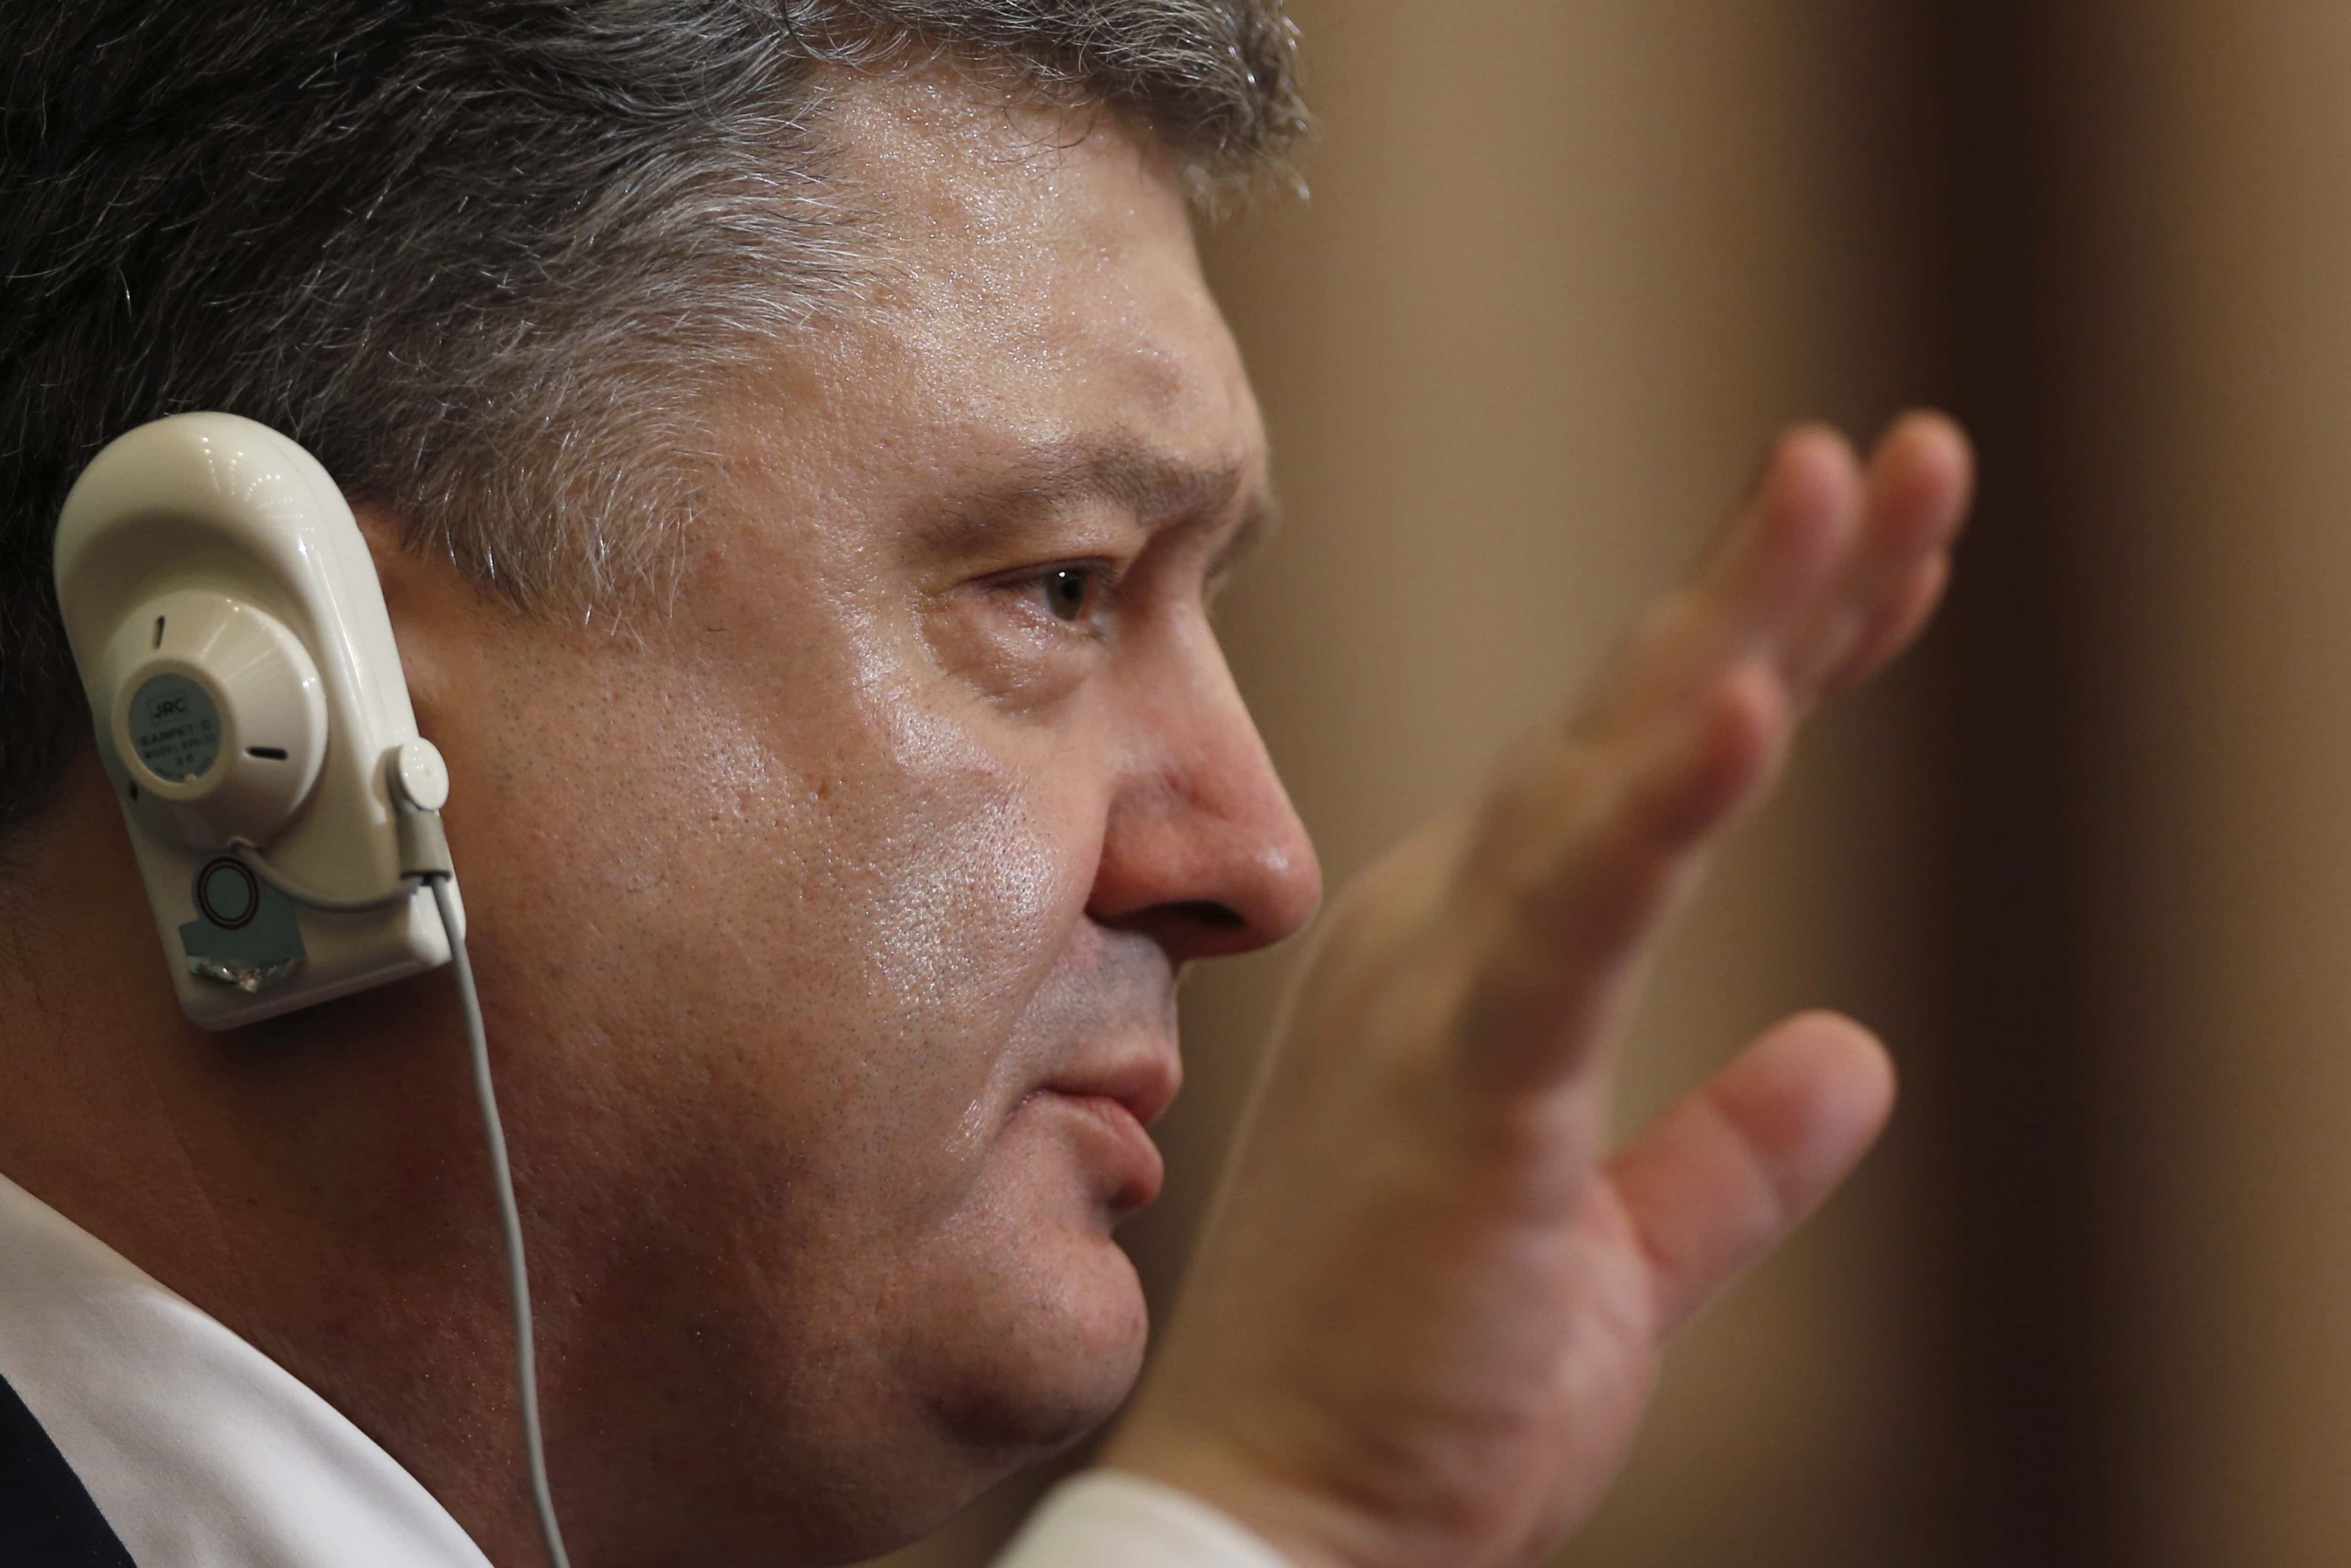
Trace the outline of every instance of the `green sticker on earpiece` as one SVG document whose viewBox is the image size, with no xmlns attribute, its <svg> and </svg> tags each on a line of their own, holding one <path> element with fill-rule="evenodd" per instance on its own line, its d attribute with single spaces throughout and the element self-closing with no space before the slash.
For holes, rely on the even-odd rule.
<svg viewBox="0 0 2351 1568">
<path fill-rule="evenodd" d="M 178 927 L 190 974 L 254 993 L 285 980 L 300 968 L 307 956 L 297 908 L 287 896 L 259 880 L 250 868 L 233 856 L 217 856 L 198 870 L 191 890 L 199 918 Z"/>
<path fill-rule="evenodd" d="M 213 767 L 221 750 L 222 722 L 211 694 L 197 681 L 179 674 L 162 674 L 145 681 L 132 697 L 129 723 L 130 738 L 141 762 L 159 778 L 173 783 L 202 776 Z"/>
</svg>

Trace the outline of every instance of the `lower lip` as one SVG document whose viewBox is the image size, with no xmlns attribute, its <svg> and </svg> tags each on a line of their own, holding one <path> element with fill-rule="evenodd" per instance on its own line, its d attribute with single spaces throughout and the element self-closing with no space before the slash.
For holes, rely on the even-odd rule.
<svg viewBox="0 0 2351 1568">
<path fill-rule="evenodd" d="M 1122 1214 L 1146 1206 L 1157 1197 L 1164 1181 L 1164 1162 L 1160 1152 L 1139 1120 L 1122 1102 L 1108 1096 L 1045 1090 L 1040 1096 L 1064 1104 L 1080 1113 L 1082 1122 L 1100 1134 L 1087 1141 L 1099 1143 L 1107 1157 L 1103 1164 L 1118 1182 L 1111 1201 Z"/>
</svg>

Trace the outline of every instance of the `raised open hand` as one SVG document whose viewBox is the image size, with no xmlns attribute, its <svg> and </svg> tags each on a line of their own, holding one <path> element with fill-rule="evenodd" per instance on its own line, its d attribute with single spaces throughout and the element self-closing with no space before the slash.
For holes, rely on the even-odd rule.
<svg viewBox="0 0 2351 1568">
<path fill-rule="evenodd" d="M 1613 1155 L 1604 1117 L 1612 1038 L 1658 925 L 1725 829 L 1767 791 L 1800 720 L 1819 696 L 1867 676 L 1910 643 L 1939 599 L 1971 482 L 1966 439 L 1947 419 L 1920 413 L 1897 422 L 1865 470 L 1837 434 L 1806 427 L 1780 442 L 1753 496 L 1687 581 L 1644 622 L 1591 701 L 1508 763 L 1484 803 L 1408 841 L 1343 894 L 1324 919 L 1221 1200 L 1144 1389 L 1104 1459 L 1216 1501 L 1307 1568 L 1478 1568 L 1532 1562 L 1590 1511 L 1617 1468 L 1649 1396 L 1663 1340 L 1709 1295 L 1786 1234 L 1860 1158 L 1890 1110 L 1893 1075 L 1875 1039 L 1848 1020 L 1811 1014 L 1781 1024 Z"/>
</svg>

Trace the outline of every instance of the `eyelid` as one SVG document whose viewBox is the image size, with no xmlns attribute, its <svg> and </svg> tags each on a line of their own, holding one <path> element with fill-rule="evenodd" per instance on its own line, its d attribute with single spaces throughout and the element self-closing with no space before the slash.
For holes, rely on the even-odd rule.
<svg viewBox="0 0 2351 1568">
<path fill-rule="evenodd" d="M 1019 587 L 1040 582 L 1054 574 L 1065 571 L 1084 571 L 1099 576 L 1107 584 L 1114 584 L 1122 580 L 1123 574 L 1119 562 L 1108 558 L 1093 556 L 1071 558 L 1019 566 L 984 575 L 975 580 L 975 585 L 986 589 Z"/>
<path fill-rule="evenodd" d="M 1081 636 L 1096 636 L 1101 617 L 1115 609 L 1118 591 L 1126 575 L 1118 561 L 1099 556 L 1065 559 L 1007 570 L 975 580 L 974 586 L 991 593 L 1012 591 L 1042 593 L 1048 580 L 1061 572 L 1085 572 L 1096 580 L 1093 590 L 1098 601 L 1084 616 L 1073 621 L 1054 614 L 1040 601 L 1034 608 L 1061 632 Z"/>
</svg>

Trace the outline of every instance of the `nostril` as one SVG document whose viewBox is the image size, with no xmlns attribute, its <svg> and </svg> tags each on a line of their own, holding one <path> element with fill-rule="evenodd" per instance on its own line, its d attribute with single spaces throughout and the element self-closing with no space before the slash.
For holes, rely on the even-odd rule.
<svg viewBox="0 0 2351 1568">
<path fill-rule="evenodd" d="M 1180 962 L 1248 950 L 1261 944 L 1253 937 L 1249 923 L 1242 914 L 1227 904 L 1210 900 L 1170 901 L 1103 920 L 1108 925 L 1150 937 Z"/>
</svg>

